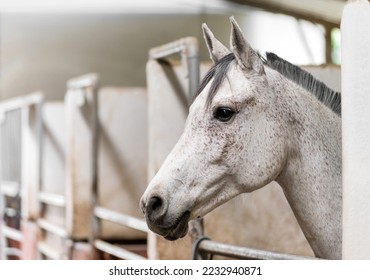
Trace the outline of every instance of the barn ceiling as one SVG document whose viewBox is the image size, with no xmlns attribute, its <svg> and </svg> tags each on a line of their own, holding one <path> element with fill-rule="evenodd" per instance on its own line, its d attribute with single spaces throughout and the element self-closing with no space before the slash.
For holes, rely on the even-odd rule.
<svg viewBox="0 0 370 280">
<path fill-rule="evenodd" d="M 339 26 L 343 8 L 347 0 L 226 0 L 229 2 L 251 6 L 263 9 L 272 12 L 285 14 L 293 16 L 299 18 L 326 25 L 328 27 L 337 27 Z"/>
</svg>

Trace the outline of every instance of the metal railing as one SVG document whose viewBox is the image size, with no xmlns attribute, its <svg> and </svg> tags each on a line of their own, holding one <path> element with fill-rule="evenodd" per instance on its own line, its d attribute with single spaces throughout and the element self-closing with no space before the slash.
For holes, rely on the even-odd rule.
<svg viewBox="0 0 370 280">
<path fill-rule="evenodd" d="M 238 246 L 222 243 L 205 239 L 200 241 L 197 248 L 193 249 L 193 259 L 210 259 L 210 256 L 217 255 L 235 259 L 258 260 L 319 260 L 316 258 L 312 257 L 289 254 L 282 253 L 245 247 Z"/>
<path fill-rule="evenodd" d="M 38 149 L 41 144 L 39 136 L 40 120 L 40 113 L 43 100 L 42 94 L 37 92 L 29 95 L 20 97 L 5 101 L 0 103 L 0 187 L 1 225 L 0 238 L 1 256 L 2 259 L 15 258 L 22 259 L 22 254 L 21 245 L 24 240 L 21 230 L 21 221 L 22 213 L 28 210 L 22 208 L 24 204 L 27 207 L 30 202 L 25 203 L 21 200 L 33 199 L 29 197 L 22 197 L 27 193 L 22 188 L 22 180 L 24 168 L 28 168 L 24 164 L 24 136 L 26 126 L 32 126 L 35 130 Z"/>
</svg>

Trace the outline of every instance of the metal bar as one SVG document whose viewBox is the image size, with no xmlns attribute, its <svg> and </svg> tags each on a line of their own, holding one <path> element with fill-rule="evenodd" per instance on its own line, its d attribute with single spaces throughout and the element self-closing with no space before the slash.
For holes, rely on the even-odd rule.
<svg viewBox="0 0 370 280">
<path fill-rule="evenodd" d="M 99 218 L 105 220 L 135 229 L 144 232 L 148 232 L 148 228 L 146 224 L 143 220 L 127 215 L 116 212 L 102 207 L 95 207 L 94 212 L 95 216 Z"/>
<path fill-rule="evenodd" d="M 4 224 L 2 226 L 2 233 L 5 237 L 19 242 L 23 242 L 23 236 L 21 232 L 20 231 L 13 228 L 9 227 Z"/>
<path fill-rule="evenodd" d="M 97 186 L 98 178 L 97 180 L 98 172 L 98 140 L 99 136 L 98 113 L 98 96 L 97 87 L 98 89 L 99 75 L 92 73 L 72 79 L 67 82 L 67 88 L 70 90 L 76 90 L 76 94 L 80 94 L 74 97 L 79 101 L 75 103 L 81 107 L 87 104 L 92 106 L 91 110 L 89 110 L 88 123 L 91 128 L 91 149 L 92 159 L 90 163 L 92 176 L 91 191 L 91 202 L 90 223 L 91 225 L 88 239 L 90 244 L 92 245 L 92 259 L 100 259 L 99 253 L 93 245 L 100 231 L 99 219 L 96 218 L 94 214 L 94 208 L 98 201 L 98 190 Z"/>
<path fill-rule="evenodd" d="M 325 28 L 325 63 L 330 64 L 328 63 L 333 63 L 332 54 L 332 44 L 331 37 L 332 27 L 326 25 Z"/>
<path fill-rule="evenodd" d="M 200 75 L 199 56 L 199 51 L 198 42 L 196 38 L 192 37 L 186 37 L 173 42 L 168 43 L 164 45 L 150 49 L 149 54 L 149 59 L 159 59 L 170 56 L 177 53 L 180 53 L 183 61 L 186 61 L 189 81 L 188 96 L 189 106 L 194 96 L 199 84 Z"/>
<path fill-rule="evenodd" d="M 198 46 L 197 39 L 193 37 L 186 37 L 181 39 L 165 44 L 161 46 L 155 47 L 149 50 L 149 55 L 150 59 L 158 59 L 170 56 L 171 55 L 178 53 L 186 52 L 189 56 L 193 56 L 197 57 L 198 55 Z"/>
<path fill-rule="evenodd" d="M 242 259 L 265 260 L 319 260 L 319 259 L 311 257 L 294 255 L 292 254 L 276 253 L 278 252 L 267 251 L 245 247 L 241 247 L 233 245 L 225 244 L 213 241 L 207 240 L 203 240 L 199 245 L 198 250 L 202 252 L 233 258 Z"/>
<path fill-rule="evenodd" d="M 44 144 L 43 146 L 44 140 L 44 134 L 43 115 L 44 97 L 42 93 L 41 92 L 42 98 L 39 103 L 35 104 L 35 125 L 34 129 L 37 145 L 36 144 L 37 154 L 37 177 L 36 186 L 38 186 L 36 190 L 40 194 L 42 186 L 43 186 L 43 162 Z M 37 210 L 36 221 L 41 213 L 40 211 L 42 207 L 39 199 L 37 206 Z"/>
<path fill-rule="evenodd" d="M 43 229 L 44 230 L 59 236 L 63 238 L 68 238 L 68 235 L 67 230 L 59 226 L 55 225 L 44 219 L 39 219 L 37 223 L 38 223 L 39 227 Z"/>
<path fill-rule="evenodd" d="M 8 182 L 5 181 L 1 182 L 0 190 L 2 195 L 10 197 L 15 197 L 19 194 L 20 190 L 20 187 L 18 183 L 12 182 Z"/>
<path fill-rule="evenodd" d="M 92 73 L 82 76 L 72 79 L 68 80 L 67 85 L 68 89 L 80 89 L 88 87 L 92 87 L 93 88 L 97 86 L 98 80 L 98 75 L 95 73 Z"/>
<path fill-rule="evenodd" d="M 122 259 L 129 260 L 144 260 L 147 259 L 137 254 L 131 252 L 122 248 L 111 244 L 99 239 L 95 239 L 94 246 L 98 249 L 102 251 L 110 254 Z"/>
<path fill-rule="evenodd" d="M 100 220 L 94 215 L 95 209 L 98 205 L 98 197 L 99 193 L 98 188 L 98 167 L 99 145 L 99 134 L 100 130 L 99 121 L 99 110 L 98 87 L 98 77 L 95 77 L 95 81 L 91 84 L 92 96 L 92 105 L 91 126 L 92 139 L 91 148 L 92 157 L 91 164 L 92 175 L 91 198 L 91 207 L 92 211 L 90 213 L 91 228 L 89 238 L 89 243 L 92 244 L 92 259 L 101 259 L 101 252 L 97 249 L 94 242 L 98 239 L 101 232 L 101 224 Z"/>
<path fill-rule="evenodd" d="M 22 257 L 22 251 L 19 249 L 17 248 L 7 247 L 5 248 L 4 249 L 4 255 L 9 256 L 13 256 L 17 257 L 21 259 Z"/>
<path fill-rule="evenodd" d="M 39 201 L 42 203 L 54 206 L 61 207 L 65 207 L 66 203 L 65 197 L 63 195 L 59 195 L 46 192 L 40 192 L 39 195 Z"/>
<path fill-rule="evenodd" d="M 35 93 L 26 94 L 28 95 L 13 98 L 0 102 L 0 111 L 4 112 L 6 111 L 10 111 L 16 109 L 22 108 L 22 106 L 26 106 L 29 104 L 36 104 L 42 101 L 43 100 L 43 96 L 41 92 L 33 92 Z"/>
<path fill-rule="evenodd" d="M 59 260 L 64 259 L 64 257 L 63 253 L 60 252 L 46 243 L 46 242 L 41 241 L 40 243 L 39 241 L 37 248 L 40 253 L 44 255 L 48 258 L 52 260 Z"/>
<path fill-rule="evenodd" d="M 13 208 L 7 207 L 4 210 L 4 214 L 8 217 L 12 217 L 10 218 L 16 217 L 17 213 L 17 210 Z"/>
</svg>

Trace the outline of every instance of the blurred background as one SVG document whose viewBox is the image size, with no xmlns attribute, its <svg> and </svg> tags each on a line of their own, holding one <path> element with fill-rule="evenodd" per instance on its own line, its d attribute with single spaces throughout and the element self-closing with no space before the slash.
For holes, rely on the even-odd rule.
<svg viewBox="0 0 370 280">
<path fill-rule="evenodd" d="M 228 46 L 230 28 L 228 18 L 233 14 L 241 26 L 251 44 L 260 52 L 271 51 L 294 63 L 306 64 L 340 63 L 339 50 L 340 37 L 338 27 L 342 9 L 345 1 L 333 0 L 299 1 L 197 0 L 144 0 L 128 1 L 107 0 L 103 1 L 45 0 L 0 0 L 0 98 L 4 99 L 42 89 L 48 100 L 62 100 L 65 90 L 65 80 L 89 72 L 101 73 L 101 83 L 119 86 L 145 86 L 145 66 L 150 48 L 185 36 L 194 36 L 200 39 L 201 61 L 209 58 L 202 39 L 201 24 L 205 21 L 220 40 Z"/>
<path fill-rule="evenodd" d="M 188 112 L 188 106 L 198 80 L 212 65 L 203 39 L 201 25 L 205 22 L 221 42 L 228 46 L 230 33 L 229 17 L 234 15 L 251 45 L 262 54 L 267 51 L 274 52 L 285 59 L 304 68 L 336 90 L 340 90 L 340 35 L 339 26 L 345 0 L 138 0 L 0 0 L 0 259 L 190 259 L 193 240 L 188 236 L 177 242 L 168 242 L 150 232 L 139 208 L 139 200 L 149 182 L 181 135 Z M 208 214 L 204 220 L 204 234 L 219 242 L 309 257 L 313 254 L 279 186 L 274 182 L 246 197 L 241 195 Z M 182 53 L 167 60 L 149 57 L 149 50 L 188 36 L 195 36 L 170 44 Z M 194 52 L 199 42 L 199 54 Z"/>
</svg>

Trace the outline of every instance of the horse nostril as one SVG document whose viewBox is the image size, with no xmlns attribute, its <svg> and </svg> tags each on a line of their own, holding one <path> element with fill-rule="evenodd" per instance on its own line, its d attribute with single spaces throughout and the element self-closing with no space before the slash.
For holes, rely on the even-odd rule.
<svg viewBox="0 0 370 280">
<path fill-rule="evenodd" d="M 146 209 L 146 212 L 151 219 L 159 219 L 162 214 L 163 207 L 164 207 L 162 198 L 161 198 L 157 196 L 154 196 L 149 199 Z"/>
<path fill-rule="evenodd" d="M 160 197 L 154 196 L 155 197 L 151 197 L 148 204 L 148 207 L 147 207 L 150 211 L 155 212 L 160 210 L 162 206 L 163 205 L 162 200 Z"/>
</svg>

